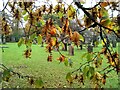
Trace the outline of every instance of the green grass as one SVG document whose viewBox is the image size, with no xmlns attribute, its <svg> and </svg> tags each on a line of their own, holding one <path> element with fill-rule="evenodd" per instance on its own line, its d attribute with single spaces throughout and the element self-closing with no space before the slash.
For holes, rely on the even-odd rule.
<svg viewBox="0 0 120 90">
<path fill-rule="evenodd" d="M 2 54 L 2 63 L 8 67 L 13 69 L 15 71 L 22 74 L 23 75 L 28 75 L 37 77 L 41 77 L 44 83 L 44 87 L 47 88 L 57 88 L 62 87 L 60 88 L 67 87 L 72 88 L 72 87 L 76 88 L 80 88 L 81 86 L 79 83 L 75 82 L 71 85 L 69 85 L 65 78 L 67 73 L 72 71 L 78 68 L 79 68 L 81 62 L 82 63 L 86 61 L 84 60 L 82 60 L 81 57 L 86 51 L 85 47 L 83 50 L 77 50 L 79 49 L 75 48 L 75 54 L 74 56 L 70 56 L 72 61 L 73 61 L 73 67 L 67 67 L 63 64 L 65 63 L 58 63 L 60 62 L 56 59 L 60 56 L 58 52 L 54 51 L 53 54 L 53 61 L 51 62 L 47 62 L 47 59 L 48 53 L 47 53 L 45 48 L 38 45 L 33 45 L 32 48 L 32 54 L 30 59 L 26 59 L 23 55 L 23 51 L 25 50 L 25 46 L 24 45 L 19 48 L 18 49 L 17 43 L 8 43 L 4 46 L 8 46 L 10 48 L 4 49 L 4 51 Z M 15 77 L 11 77 L 9 82 L 3 82 L 3 87 L 9 87 L 14 88 L 18 87 L 23 88 L 30 88 L 35 87 L 26 82 L 26 79 L 17 78 L 19 77 L 17 76 L 13 76 Z M 118 78 L 117 74 L 113 71 L 109 74 L 109 77 L 105 86 L 103 87 L 112 88 L 117 88 L 118 84 Z M 102 61 L 104 62 L 103 67 L 101 67 L 101 69 L 107 65 L 106 60 Z M 98 51 L 99 51 L 101 46 L 101 45 L 93 50 Z M 86 82 L 84 87 L 87 88 L 89 88 L 89 84 Z M 68 52 L 62 51 L 63 54 L 67 56 L 68 56 Z M 117 48 L 116 49 L 117 51 Z"/>
</svg>

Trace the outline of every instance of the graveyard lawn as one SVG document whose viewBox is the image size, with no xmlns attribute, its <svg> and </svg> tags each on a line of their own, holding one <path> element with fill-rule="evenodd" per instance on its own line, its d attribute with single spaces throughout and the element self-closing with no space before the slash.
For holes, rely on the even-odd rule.
<svg viewBox="0 0 120 90">
<path fill-rule="evenodd" d="M 42 47 L 39 45 L 33 45 L 32 48 L 32 54 L 30 59 L 26 59 L 23 55 L 24 49 L 25 51 L 25 47 L 24 45 L 19 48 L 17 45 L 17 43 L 8 43 L 3 46 L 6 46 L 10 48 L 4 48 L 4 52 L 3 53 L 1 48 L 0 51 L 1 53 L 2 51 L 2 63 L 8 67 L 8 68 L 12 68 L 14 71 L 19 73 L 23 75 L 35 76 L 36 77 L 41 77 L 43 81 L 45 89 L 46 88 L 64 88 L 62 87 L 69 88 L 90 88 L 90 85 L 87 81 L 84 86 L 83 86 L 76 81 L 74 81 L 72 85 L 69 85 L 65 78 L 67 73 L 72 71 L 78 68 L 79 68 L 80 64 L 85 62 L 85 60 L 81 58 L 82 56 L 86 51 L 86 48 L 88 47 L 83 47 L 83 49 L 81 50 L 74 47 L 74 56 L 70 56 L 68 55 L 68 51 L 61 51 L 62 53 L 63 54 L 71 58 L 71 59 L 73 63 L 73 67 L 65 66 L 63 62 L 61 63 L 56 59 L 60 56 L 58 52 L 57 51 L 53 51 L 53 60 L 52 62 L 48 62 L 47 59 L 48 54 L 46 51 L 45 45 L 44 47 Z M 3 87 L 8 88 L 33 88 L 34 86 L 29 84 L 26 79 L 22 79 L 17 76 L 14 76 L 10 78 L 9 82 L 7 82 L 3 81 Z M 109 74 L 105 86 L 102 87 L 106 88 L 117 88 L 118 86 L 118 78 L 117 74 L 113 71 L 110 73 Z M 108 60 L 104 59 L 102 68 L 106 66 L 107 65 L 107 61 Z M 99 51 L 102 45 L 97 46 L 99 47 L 94 48 L 94 51 Z M 118 50 L 118 46 L 114 49 Z"/>
</svg>

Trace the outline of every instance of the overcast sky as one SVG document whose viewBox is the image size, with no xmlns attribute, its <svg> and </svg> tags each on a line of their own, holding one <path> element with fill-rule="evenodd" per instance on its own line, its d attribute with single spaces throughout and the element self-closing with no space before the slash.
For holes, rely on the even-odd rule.
<svg viewBox="0 0 120 90">
<path fill-rule="evenodd" d="M 88 7 L 91 7 L 94 6 L 96 4 L 96 2 L 98 2 L 99 0 L 80 0 L 80 1 L 85 1 L 86 3 L 83 6 L 88 8 Z M 3 9 L 3 1 L 4 1 L 4 2 L 6 4 L 6 3 L 8 0 L 1 0 L 1 2 L 0 2 L 0 12 Z M 37 6 L 41 4 L 44 4 L 44 3 L 41 3 L 41 1 L 43 2 L 45 2 L 45 0 L 35 0 L 36 1 L 36 4 Z M 65 3 L 67 3 L 68 5 L 71 4 L 72 1 L 73 1 L 73 0 L 63 0 Z M 49 0 L 55 6 L 57 4 L 57 0 Z M 113 16 L 117 16 L 118 15 L 118 12 L 116 11 L 113 13 Z M 80 10 L 80 16 L 82 16 L 83 14 L 82 11 Z M 112 12 L 109 10 L 110 16 Z M 31 1 L 29 0 L 29 1 Z M 18 1 L 18 0 L 17 0 Z M 74 0 L 75 1 L 75 0 Z M 116 1 L 116 0 L 115 0 Z"/>
</svg>

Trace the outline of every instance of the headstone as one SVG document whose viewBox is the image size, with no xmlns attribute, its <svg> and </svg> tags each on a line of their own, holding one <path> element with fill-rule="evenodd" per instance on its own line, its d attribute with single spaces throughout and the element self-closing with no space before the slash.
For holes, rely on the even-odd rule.
<svg viewBox="0 0 120 90">
<path fill-rule="evenodd" d="M 69 45 L 69 54 L 70 56 L 74 56 L 74 47 L 71 45 Z"/>
<path fill-rule="evenodd" d="M 117 42 L 116 41 L 112 41 L 112 45 L 115 49 L 116 48 Z"/>
<path fill-rule="evenodd" d="M 6 44 L 6 41 L 5 36 L 2 35 L 2 44 Z"/>
<path fill-rule="evenodd" d="M 117 37 L 117 42 L 120 42 L 120 38 Z"/>
<path fill-rule="evenodd" d="M 87 49 L 88 53 L 94 52 L 93 51 L 93 46 L 92 45 L 88 45 Z"/>
<path fill-rule="evenodd" d="M 15 37 L 13 35 L 11 38 L 12 43 L 13 42 L 15 42 Z"/>
</svg>

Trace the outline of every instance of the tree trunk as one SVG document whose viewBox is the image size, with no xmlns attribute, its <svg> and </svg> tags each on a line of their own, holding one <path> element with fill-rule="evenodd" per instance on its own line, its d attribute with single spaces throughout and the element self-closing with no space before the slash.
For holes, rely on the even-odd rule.
<svg viewBox="0 0 120 90">
<path fill-rule="evenodd" d="M 65 46 L 61 49 L 64 51 L 67 51 L 67 43 L 63 43 L 64 45 Z"/>
<path fill-rule="evenodd" d="M 4 36 L 3 33 L 1 39 L 2 37 L 2 44 L 6 44 L 5 34 Z"/>
<path fill-rule="evenodd" d="M 83 48 L 82 44 L 81 46 L 80 44 L 80 50 L 84 49 Z"/>
</svg>

